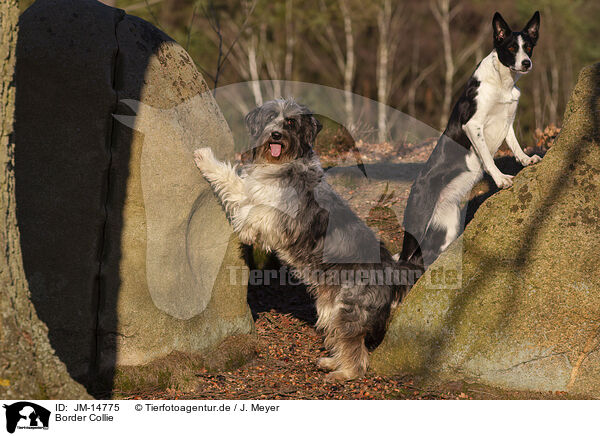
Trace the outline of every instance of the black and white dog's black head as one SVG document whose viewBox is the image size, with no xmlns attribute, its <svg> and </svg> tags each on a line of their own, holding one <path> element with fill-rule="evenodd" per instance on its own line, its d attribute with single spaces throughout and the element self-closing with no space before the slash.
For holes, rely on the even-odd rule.
<svg viewBox="0 0 600 436">
<path fill-rule="evenodd" d="M 300 105 L 292 99 L 275 99 L 267 102 L 248 113 L 245 118 L 246 125 L 251 137 L 251 149 L 242 155 L 242 161 L 251 160 L 255 163 L 282 163 L 309 156 L 314 152 L 312 148 L 315 139 L 322 127 L 320 123 L 306 106 Z"/>
<path fill-rule="evenodd" d="M 531 56 L 538 39 L 540 22 L 540 15 L 537 10 L 521 32 L 513 32 L 500 14 L 496 12 L 493 18 L 494 46 L 497 52 L 500 62 L 514 72 L 524 74 L 530 71 L 532 67 Z"/>
</svg>

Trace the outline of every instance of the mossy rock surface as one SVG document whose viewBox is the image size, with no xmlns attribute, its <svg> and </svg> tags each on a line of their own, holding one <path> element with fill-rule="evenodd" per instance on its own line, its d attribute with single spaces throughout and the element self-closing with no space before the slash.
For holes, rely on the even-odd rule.
<svg viewBox="0 0 600 436">
<path fill-rule="evenodd" d="M 238 368 L 253 360 L 257 356 L 258 340 L 255 335 L 234 335 L 226 338 L 211 351 L 205 354 L 174 352 L 141 366 L 121 366 L 116 370 L 114 382 L 114 391 L 116 396 L 138 393 L 146 393 L 170 389 L 194 392 L 198 384 L 198 375 L 207 372 L 230 371 Z"/>
<path fill-rule="evenodd" d="M 381 374 L 414 373 L 435 375 L 444 378 L 461 378 L 504 388 L 537 391 L 562 391 L 600 398 L 600 210 L 600 63 L 582 70 L 565 113 L 564 126 L 555 144 L 539 164 L 523 169 L 514 180 L 514 186 L 493 196 L 482 205 L 462 236 L 435 262 L 410 292 L 402 305 L 394 314 L 386 337 L 372 357 L 372 368 Z M 448 286 L 435 285 L 440 271 L 458 271 L 456 284 Z"/>
</svg>

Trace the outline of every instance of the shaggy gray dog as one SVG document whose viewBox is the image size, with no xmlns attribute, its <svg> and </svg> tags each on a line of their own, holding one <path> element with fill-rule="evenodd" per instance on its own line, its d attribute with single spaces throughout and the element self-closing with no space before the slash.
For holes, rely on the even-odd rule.
<svg viewBox="0 0 600 436">
<path fill-rule="evenodd" d="M 365 343 L 378 344 L 383 337 L 392 306 L 400 301 L 420 272 L 410 265 L 397 263 L 372 232 L 326 182 L 324 172 L 312 146 L 321 126 L 309 109 L 289 99 L 278 99 L 266 103 L 250 112 L 245 119 L 252 141 L 253 148 L 245 154 L 244 162 L 239 168 L 216 160 L 210 148 L 197 149 L 194 154 L 196 163 L 221 200 L 242 243 L 260 245 L 265 249 L 274 251 L 283 262 L 293 267 L 295 275 L 306 283 L 315 300 L 318 318 L 316 326 L 324 334 L 326 347 L 331 356 L 319 359 L 318 367 L 331 371 L 327 377 L 332 380 L 347 380 L 365 375 L 368 364 L 368 351 Z"/>
</svg>

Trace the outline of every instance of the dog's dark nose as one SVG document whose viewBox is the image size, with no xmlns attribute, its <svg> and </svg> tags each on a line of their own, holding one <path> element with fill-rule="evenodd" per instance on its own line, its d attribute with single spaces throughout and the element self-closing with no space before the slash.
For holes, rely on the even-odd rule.
<svg viewBox="0 0 600 436">
<path fill-rule="evenodd" d="M 529 60 L 523 60 L 522 63 L 522 67 L 526 69 L 529 69 L 531 66 L 531 61 Z"/>
<path fill-rule="evenodd" d="M 282 138 L 282 134 L 279 132 L 275 131 L 271 133 L 271 137 L 275 140 L 278 140 Z"/>
</svg>

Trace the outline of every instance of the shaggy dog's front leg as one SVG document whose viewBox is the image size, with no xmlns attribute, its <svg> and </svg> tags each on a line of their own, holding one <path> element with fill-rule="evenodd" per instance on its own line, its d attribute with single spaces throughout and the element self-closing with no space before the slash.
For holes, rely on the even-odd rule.
<svg viewBox="0 0 600 436">
<path fill-rule="evenodd" d="M 226 211 L 232 215 L 236 215 L 238 210 L 247 199 L 244 189 L 243 180 L 237 175 L 234 167 L 228 162 L 222 162 L 216 159 L 211 149 L 206 147 L 206 148 L 197 149 L 194 153 L 195 162 L 197 166 L 216 192 L 226 209 Z"/>
<path fill-rule="evenodd" d="M 250 201 L 246 193 L 243 180 L 236 172 L 234 167 L 228 162 L 222 162 L 216 159 L 210 148 L 202 148 L 194 151 L 195 163 L 214 190 L 223 204 L 230 218 L 235 231 L 237 232 L 241 242 L 247 244 L 251 244 L 255 243 L 258 236 L 257 232 L 248 222 L 247 218 L 253 206 Z"/>
</svg>

